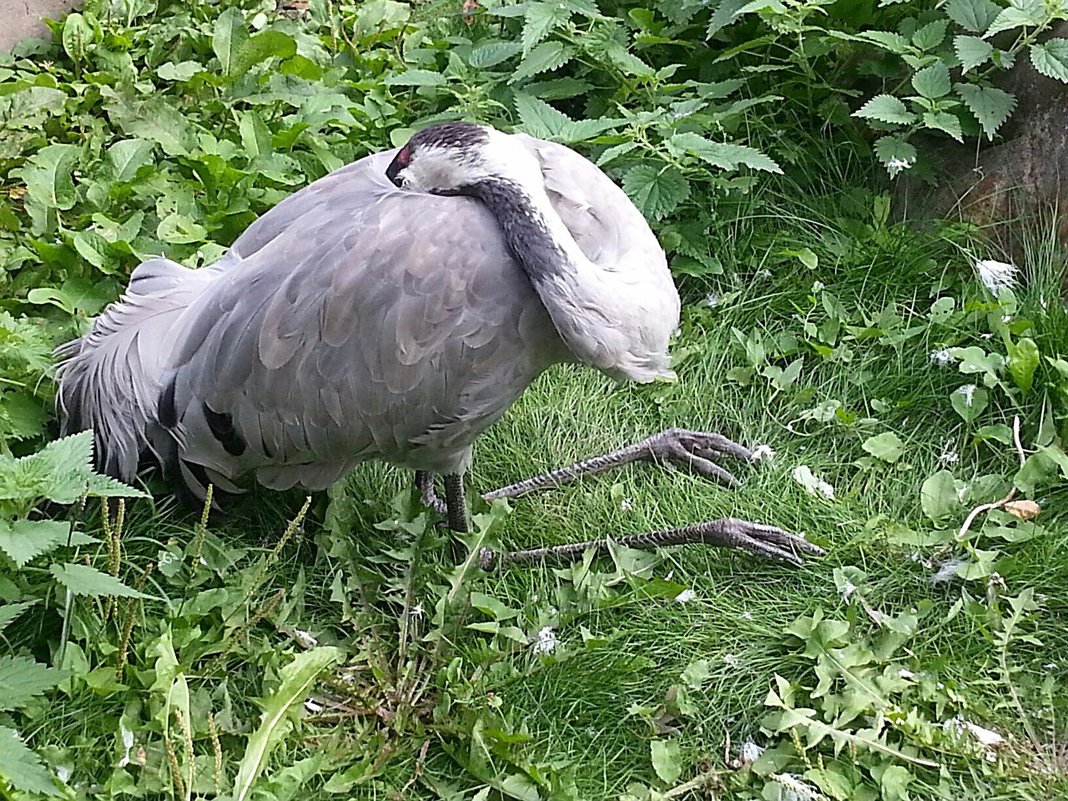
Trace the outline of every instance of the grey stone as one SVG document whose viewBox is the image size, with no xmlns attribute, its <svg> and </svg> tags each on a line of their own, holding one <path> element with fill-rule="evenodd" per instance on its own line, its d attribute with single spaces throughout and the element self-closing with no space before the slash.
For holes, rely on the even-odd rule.
<svg viewBox="0 0 1068 801">
<path fill-rule="evenodd" d="M 34 36 L 44 38 L 50 38 L 49 30 L 41 20 L 45 18 L 57 19 L 78 4 L 77 0 L 0 0 L 0 50 L 10 50 L 15 43 L 24 38 Z"/>
</svg>

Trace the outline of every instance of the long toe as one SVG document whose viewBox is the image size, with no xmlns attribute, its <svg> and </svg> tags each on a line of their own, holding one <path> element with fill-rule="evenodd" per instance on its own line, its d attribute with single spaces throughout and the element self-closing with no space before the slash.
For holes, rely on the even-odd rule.
<svg viewBox="0 0 1068 801">
<path fill-rule="evenodd" d="M 824 549 L 793 533 L 777 527 L 733 518 L 728 518 L 721 521 L 713 521 L 707 525 L 721 531 L 727 531 L 731 546 L 765 558 L 785 561 L 798 566 L 804 565 L 802 554 L 821 556 L 825 554 Z"/>
</svg>

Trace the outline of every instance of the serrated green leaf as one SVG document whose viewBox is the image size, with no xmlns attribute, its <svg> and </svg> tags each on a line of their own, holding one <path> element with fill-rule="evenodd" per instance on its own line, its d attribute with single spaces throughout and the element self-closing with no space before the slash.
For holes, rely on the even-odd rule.
<svg viewBox="0 0 1068 801">
<path fill-rule="evenodd" d="M 992 140 L 996 132 L 1011 115 L 1016 105 L 1016 97 L 1002 89 L 971 84 L 959 84 L 955 87 L 958 95 L 972 114 L 976 117 L 988 138 Z"/>
<path fill-rule="evenodd" d="M 473 47 L 467 62 L 473 67 L 481 69 L 487 69 L 495 66 L 519 54 L 522 50 L 522 46 L 516 42 L 489 42 Z"/>
<path fill-rule="evenodd" d="M 1063 82 L 1068 83 L 1068 39 L 1060 38 L 1052 38 L 1041 44 L 1033 44 L 1030 49 L 1030 56 L 1032 64 L 1040 74 Z"/>
<path fill-rule="evenodd" d="M 74 206 L 75 194 L 72 171 L 80 150 L 76 146 L 68 144 L 53 144 L 40 149 L 18 172 L 26 186 L 28 200 L 47 208 L 69 210 Z"/>
<path fill-rule="evenodd" d="M 761 152 L 747 146 L 728 143 L 713 142 L 695 133 L 686 132 L 673 135 L 668 142 L 672 147 L 692 154 L 711 165 L 722 169 L 733 170 L 743 166 L 762 171 L 781 174 L 782 170 L 776 162 Z"/>
<path fill-rule="evenodd" d="M 639 165 L 628 170 L 623 179 L 623 189 L 647 218 L 657 220 L 667 215 L 689 196 L 689 184 L 684 175 L 673 166 L 657 167 L 650 165 Z"/>
<path fill-rule="evenodd" d="M 148 140 L 137 138 L 119 140 L 107 148 L 107 157 L 111 167 L 111 179 L 115 181 L 124 182 L 132 181 L 141 167 L 152 163 L 152 156 L 153 144 Z"/>
<path fill-rule="evenodd" d="M 571 12 L 563 3 L 547 2 L 537 2 L 527 6 L 524 14 L 525 22 L 521 37 L 523 53 L 528 53 L 554 29 L 567 23 L 571 17 Z"/>
<path fill-rule="evenodd" d="M 981 65 L 988 61 L 994 49 L 990 43 L 976 36 L 959 35 L 954 37 L 954 50 L 961 63 L 962 71 L 964 73 Z"/>
<path fill-rule="evenodd" d="M 1001 10 L 985 32 L 983 37 L 990 37 L 1003 31 L 1010 30 L 1020 27 L 1036 27 L 1042 25 L 1046 20 L 1045 3 L 1041 0 L 1014 0 L 1010 6 Z"/>
<path fill-rule="evenodd" d="M 52 774 L 44 765 L 39 756 L 24 744 L 17 731 L 5 726 L 0 726 L 0 779 L 12 789 L 20 792 L 41 794 L 52 797 L 61 795 Z"/>
<path fill-rule="evenodd" d="M 924 128 L 943 131 L 959 142 L 963 142 L 963 137 L 962 126 L 959 118 L 954 114 L 947 112 L 925 112 L 922 117 Z"/>
<path fill-rule="evenodd" d="M 212 40 L 212 48 L 219 60 L 222 73 L 229 76 L 232 72 L 235 60 L 240 49 L 248 40 L 248 33 L 244 17 L 240 10 L 232 7 L 227 9 L 217 18 L 214 28 Z"/>
<path fill-rule="evenodd" d="M 446 77 L 439 72 L 422 69 L 410 69 L 403 72 L 387 76 L 383 81 L 386 85 L 391 86 L 428 87 L 445 85 L 447 81 Z"/>
<path fill-rule="evenodd" d="M 950 92 L 951 82 L 948 68 L 944 63 L 939 61 L 914 73 L 911 83 L 919 95 L 929 99 L 936 99 L 944 96 Z"/>
<path fill-rule="evenodd" d="M 71 529 L 69 522 L 48 520 L 0 520 L 0 550 L 15 562 L 16 566 L 21 568 L 34 558 L 50 551 L 67 540 Z"/>
<path fill-rule="evenodd" d="M 532 49 L 526 57 L 522 60 L 509 80 L 509 83 L 515 83 L 547 71 L 553 71 L 565 64 L 571 57 L 571 49 L 557 41 L 547 41 L 539 44 Z"/>
<path fill-rule="evenodd" d="M 674 740 L 655 740 L 650 743 L 651 759 L 652 765 L 658 777 L 666 784 L 671 785 L 675 783 L 681 775 L 682 769 L 680 748 L 678 742 Z"/>
<path fill-rule="evenodd" d="M 561 136 L 570 120 L 567 116 L 540 99 L 524 94 L 516 94 L 515 99 L 516 110 L 521 122 L 523 131 L 535 137 L 549 139 L 555 139 Z"/>
<path fill-rule="evenodd" d="M 706 31 L 706 38 L 711 38 L 720 31 L 739 20 L 738 12 L 748 4 L 748 0 L 720 0 L 715 6 L 711 13 Z M 704 2 L 699 6 L 707 6 Z"/>
<path fill-rule="evenodd" d="M 1000 12 L 1002 8 L 991 0 L 949 0 L 944 9 L 947 16 L 954 22 L 963 28 L 974 33 L 984 33 Z"/>
<path fill-rule="evenodd" d="M 35 600 L 17 603 L 12 603 L 0 604 L 0 634 L 2 634 L 9 624 L 15 620 L 26 610 L 35 605 L 39 601 Z"/>
<path fill-rule="evenodd" d="M 0 710 L 10 710 L 22 708 L 34 698 L 57 686 L 66 675 L 61 671 L 37 662 L 31 657 L 20 656 L 18 657 L 0 657 Z"/>
<path fill-rule="evenodd" d="M 900 34 L 884 31 L 866 31 L 858 34 L 858 38 L 869 41 L 890 52 L 896 54 L 901 55 L 912 52 L 913 48 L 909 40 Z"/>
<path fill-rule="evenodd" d="M 901 172 L 908 169 L 915 164 L 917 157 L 917 151 L 911 143 L 897 136 L 883 136 L 875 142 L 874 151 L 879 161 L 887 170 L 891 178 L 895 177 Z"/>
<path fill-rule="evenodd" d="M 139 598 L 146 599 L 152 597 L 128 586 L 118 579 L 91 566 L 73 563 L 50 565 L 50 571 L 58 582 L 68 589 L 74 595 Z"/>
<path fill-rule="evenodd" d="M 916 115 L 909 111 L 903 102 L 898 98 L 888 94 L 881 94 L 870 99 L 859 109 L 853 113 L 853 116 L 881 121 L 887 123 L 908 125 L 915 121 Z"/>
<path fill-rule="evenodd" d="M 904 451 L 904 444 L 894 432 L 884 432 L 884 433 L 870 437 L 863 442 L 862 447 L 865 451 L 878 459 L 892 464 L 900 458 Z"/>
<path fill-rule="evenodd" d="M 287 713 L 305 699 L 310 688 L 321 672 L 343 658 L 345 652 L 333 647 L 319 647 L 299 654 L 280 670 L 280 683 L 277 690 L 260 703 L 263 711 L 259 727 L 250 736 L 234 782 L 232 797 L 237 801 L 244 801 L 265 765 L 267 757 L 275 745 L 280 741 L 291 726 Z"/>
<path fill-rule="evenodd" d="M 912 36 L 912 43 L 921 50 L 931 50 L 935 48 L 943 42 L 949 24 L 944 20 L 936 20 L 919 28 Z"/>
</svg>

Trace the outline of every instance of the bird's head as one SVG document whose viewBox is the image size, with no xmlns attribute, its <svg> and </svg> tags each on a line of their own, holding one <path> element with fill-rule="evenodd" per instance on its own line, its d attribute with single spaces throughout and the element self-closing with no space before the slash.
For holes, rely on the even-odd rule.
<svg viewBox="0 0 1068 801">
<path fill-rule="evenodd" d="M 528 150 L 509 136 L 491 127 L 465 122 L 448 122 L 432 125 L 419 131 L 399 150 L 386 170 L 386 176 L 396 186 L 416 191 L 442 195 L 470 194 L 473 187 L 487 181 L 502 180 L 526 183 L 541 173 L 537 161 Z"/>
</svg>

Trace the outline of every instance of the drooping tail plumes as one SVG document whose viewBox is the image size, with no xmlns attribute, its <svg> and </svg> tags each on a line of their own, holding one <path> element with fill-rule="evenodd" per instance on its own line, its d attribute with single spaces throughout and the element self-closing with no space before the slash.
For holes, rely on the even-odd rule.
<svg viewBox="0 0 1068 801">
<path fill-rule="evenodd" d="M 63 435 L 90 429 L 94 432 L 97 469 L 126 482 L 134 478 L 142 455 L 149 449 L 162 461 L 159 449 L 169 436 L 156 422 L 160 378 L 175 338 L 175 324 L 184 310 L 218 271 L 218 266 L 200 271 L 190 270 L 172 261 L 160 257 L 143 263 L 133 272 L 127 292 L 100 315 L 87 335 L 59 347 L 57 406 Z"/>
</svg>

